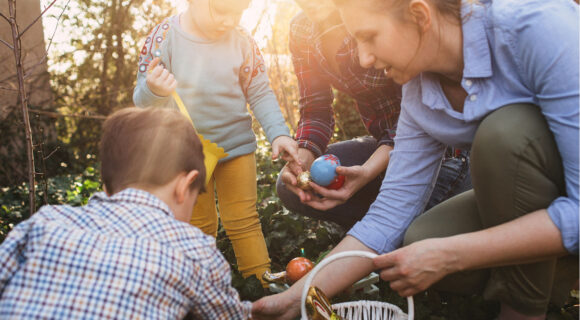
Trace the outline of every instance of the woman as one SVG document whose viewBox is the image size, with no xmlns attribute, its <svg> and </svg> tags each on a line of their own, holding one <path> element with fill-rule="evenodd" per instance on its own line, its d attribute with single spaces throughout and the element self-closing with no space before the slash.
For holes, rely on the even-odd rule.
<svg viewBox="0 0 580 320">
<path fill-rule="evenodd" d="M 483 293 L 485 298 L 501 301 L 500 319 L 543 319 L 549 300 L 568 290 L 578 275 L 578 117 L 579 81 L 578 5 L 568 0 L 495 1 L 461 2 L 455 0 L 335 0 L 347 27 L 357 40 L 362 66 L 384 69 L 389 77 L 404 85 L 402 107 L 395 146 L 379 197 L 363 219 L 336 248 L 334 252 L 354 249 L 372 251 L 383 254 L 371 262 L 352 259 L 326 269 L 318 275 L 315 284 L 331 296 L 376 267 L 381 269 L 381 277 L 403 296 L 413 295 L 436 283 L 438 288 L 457 291 L 464 288 Z M 444 150 L 443 144 L 465 147 L 471 146 L 471 170 L 474 189 L 436 206 L 415 220 L 419 212 L 417 201 L 430 187 L 436 168 L 434 161 Z M 301 286 L 301 281 L 288 291 L 256 302 L 253 310 L 258 320 L 274 314 L 279 320 L 296 314 Z M 392 228 L 389 222 L 403 220 L 409 228 Z M 394 251 L 401 243 L 404 233 L 406 246 Z"/>
<path fill-rule="evenodd" d="M 296 0 L 303 11 L 293 18 L 290 27 L 289 46 L 300 91 L 300 116 L 296 136 L 300 148 L 299 155 L 302 167 L 290 162 L 282 171 L 277 182 L 277 192 L 284 205 L 292 212 L 337 223 L 347 230 L 364 216 L 372 202 L 376 199 L 394 143 L 393 139 L 400 110 L 401 86 L 386 77 L 382 70 L 360 67 L 355 40 L 349 36 L 336 7 L 331 0 Z M 347 178 L 344 186 L 335 192 L 324 189 L 324 197 L 319 197 L 296 187 L 296 176 L 303 170 L 308 170 L 314 159 L 324 153 L 336 154 L 343 165 L 337 170 Z M 434 192 L 426 197 L 428 208 L 448 198 L 471 188 L 467 151 L 454 156 L 449 151 L 442 163 Z M 371 135 L 328 145 L 334 130 L 333 88 L 347 94 L 354 99 L 356 108 L 366 128 Z"/>
</svg>

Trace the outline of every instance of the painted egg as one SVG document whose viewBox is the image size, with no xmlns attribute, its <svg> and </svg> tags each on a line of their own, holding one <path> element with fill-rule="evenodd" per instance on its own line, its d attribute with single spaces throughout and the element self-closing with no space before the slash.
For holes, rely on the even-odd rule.
<svg viewBox="0 0 580 320">
<path fill-rule="evenodd" d="M 297 186 L 302 189 L 305 190 L 310 190 L 311 188 L 309 184 L 311 180 L 311 177 L 309 172 L 307 171 L 302 171 L 297 177 Z"/>
<path fill-rule="evenodd" d="M 317 158 L 312 164 L 310 170 L 310 174 L 313 181 L 319 185 L 326 187 L 332 183 L 337 177 L 336 169 L 340 164 L 339 158 L 332 154 L 326 154 Z"/>
<path fill-rule="evenodd" d="M 345 176 L 341 175 L 337 175 L 336 177 L 326 188 L 334 190 L 340 189 L 343 185 L 345 181 Z"/>
<path fill-rule="evenodd" d="M 303 257 L 296 257 L 289 262 L 286 267 L 286 278 L 289 283 L 292 284 L 297 281 L 309 272 L 314 267 L 314 263 L 308 259 Z"/>
</svg>

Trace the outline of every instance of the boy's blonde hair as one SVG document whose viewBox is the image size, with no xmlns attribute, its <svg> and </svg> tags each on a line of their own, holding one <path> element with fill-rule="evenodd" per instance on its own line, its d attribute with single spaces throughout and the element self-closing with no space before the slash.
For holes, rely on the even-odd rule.
<svg viewBox="0 0 580 320">
<path fill-rule="evenodd" d="M 102 180 L 109 194 L 114 194 L 130 186 L 154 187 L 161 186 L 169 182 L 181 173 L 196 170 L 200 173 L 190 188 L 205 191 L 204 183 L 206 174 L 201 143 L 189 120 L 176 110 L 161 108 L 153 108 L 141 109 L 134 107 L 119 110 L 110 116 L 104 123 L 100 144 L 101 174 Z"/>
</svg>

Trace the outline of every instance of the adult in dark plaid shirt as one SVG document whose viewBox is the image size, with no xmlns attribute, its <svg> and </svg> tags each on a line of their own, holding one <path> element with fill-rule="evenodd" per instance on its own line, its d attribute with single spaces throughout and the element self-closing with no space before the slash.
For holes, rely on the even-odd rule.
<svg viewBox="0 0 580 320">
<path fill-rule="evenodd" d="M 393 149 L 396 126 L 400 109 L 401 87 L 385 76 L 382 70 L 361 68 L 359 62 L 355 40 L 349 36 L 334 5 L 331 0 L 310 1 L 296 0 L 304 11 L 291 21 L 289 45 L 300 91 L 300 117 L 295 138 L 299 142 L 301 166 L 291 162 L 282 170 L 277 183 L 278 194 L 286 207 L 293 212 L 335 222 L 347 229 L 363 217 L 378 194 L 389 159 L 389 153 Z M 332 153 L 340 158 L 342 166 L 336 171 L 346 177 L 345 185 L 340 190 L 331 190 L 314 185 L 314 190 L 320 197 L 296 187 L 296 176 L 303 170 L 309 168 L 314 159 L 324 153 Z M 357 101 L 355 105 L 367 130 L 372 136 L 363 137 L 328 145 L 333 132 L 335 123 L 332 106 L 334 97 L 332 87 L 347 94 Z M 436 186 L 426 207 L 430 207 L 451 196 L 471 188 L 470 178 L 468 172 L 468 157 L 464 152 L 457 157 L 447 157 L 443 162 Z"/>
</svg>

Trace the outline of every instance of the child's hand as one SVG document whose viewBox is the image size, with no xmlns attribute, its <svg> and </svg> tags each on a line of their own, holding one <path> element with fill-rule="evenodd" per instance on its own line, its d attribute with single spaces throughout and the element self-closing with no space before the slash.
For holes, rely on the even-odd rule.
<svg viewBox="0 0 580 320">
<path fill-rule="evenodd" d="M 147 75 L 146 80 L 147 85 L 152 92 L 156 95 L 162 97 L 168 96 L 175 90 L 177 86 L 177 82 L 172 74 L 160 64 L 161 60 L 159 57 L 155 57 L 149 66 L 149 70 Z"/>
<path fill-rule="evenodd" d="M 284 160 L 288 162 L 292 162 L 293 161 L 299 165 L 300 165 L 300 161 L 298 155 L 298 145 L 296 141 L 290 137 L 286 136 L 277 136 L 272 143 L 272 159 L 275 160 L 279 158 L 279 156 Z"/>
</svg>

